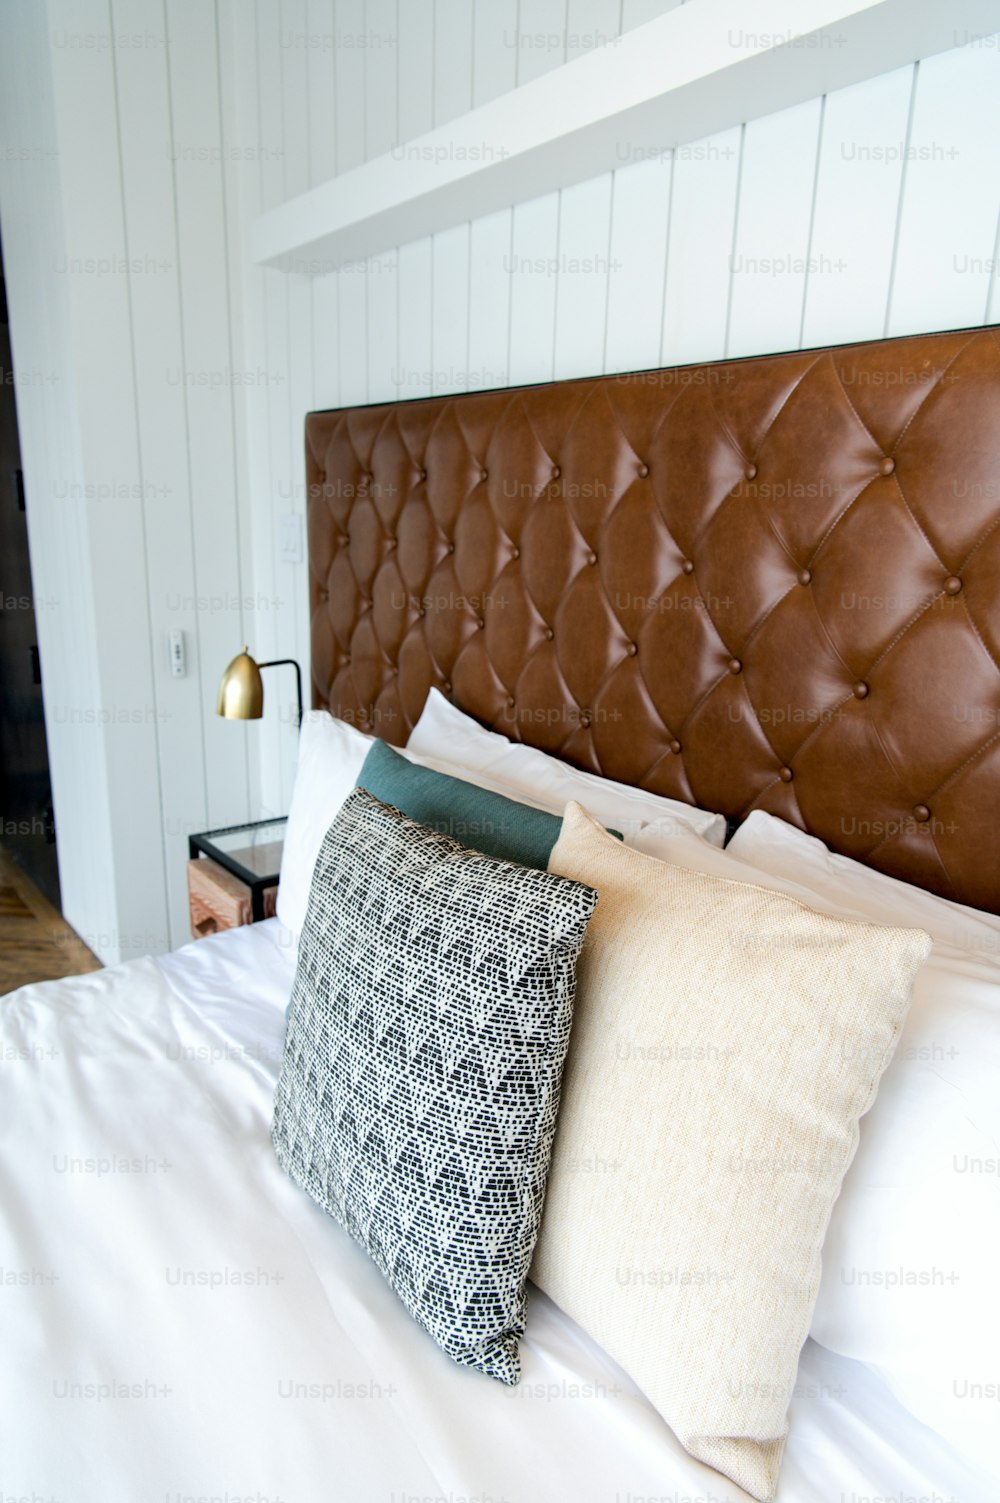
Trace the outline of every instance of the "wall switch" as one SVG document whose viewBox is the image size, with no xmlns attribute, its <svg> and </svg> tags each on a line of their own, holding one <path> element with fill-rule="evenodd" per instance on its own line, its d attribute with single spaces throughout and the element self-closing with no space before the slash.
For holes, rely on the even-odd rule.
<svg viewBox="0 0 1000 1503">
<path fill-rule="evenodd" d="M 171 675 L 176 678 L 184 677 L 186 673 L 186 656 L 183 630 L 176 629 L 169 632 L 169 658 Z"/>
<path fill-rule="evenodd" d="M 304 557 L 302 515 L 295 513 L 287 513 L 280 517 L 280 545 L 279 556 L 281 562 L 292 565 L 301 564 Z"/>
</svg>

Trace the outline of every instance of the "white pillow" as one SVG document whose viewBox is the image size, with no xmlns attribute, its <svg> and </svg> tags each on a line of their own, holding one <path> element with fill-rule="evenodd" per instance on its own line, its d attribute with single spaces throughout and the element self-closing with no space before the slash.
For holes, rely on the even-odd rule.
<svg viewBox="0 0 1000 1503">
<path fill-rule="evenodd" d="M 315 864 L 325 834 L 357 780 L 374 738 L 321 709 L 304 714 L 299 741 L 299 754 L 283 850 L 276 908 L 278 920 L 298 938 L 304 921 Z M 508 790 L 451 762 L 419 756 L 409 749 L 394 748 L 410 761 L 455 775 L 502 793 Z"/>
<path fill-rule="evenodd" d="M 373 738 L 324 711 L 309 711 L 303 718 L 299 742 L 299 756 L 284 843 L 276 908 L 278 920 L 297 938 L 304 922 L 313 872 L 323 837 L 358 778 Z M 442 748 L 421 756 L 413 746 L 393 748 L 410 761 L 449 774 L 561 816 L 570 795 L 560 796 L 558 789 L 535 789 L 507 782 L 503 777 L 465 760 L 465 741 L 461 738 L 440 738 L 437 744 Z M 674 829 L 691 829 L 689 823 L 667 817 L 646 828 L 648 851 L 668 859 L 672 849 L 671 838 Z M 601 819 L 600 799 L 587 798 L 596 818 Z M 620 830 L 610 813 L 606 821 Z M 591 782 L 600 786 L 604 780 L 591 778 Z"/>
<path fill-rule="evenodd" d="M 894 1060 L 882 1080 L 877 1102 L 862 1126 L 860 1147 L 835 1206 L 823 1253 L 824 1272 L 811 1326 L 814 1338 L 833 1350 L 873 1365 L 912 1412 L 993 1473 L 1000 1470 L 1000 1300 L 997 1296 L 997 1261 L 1000 1254 L 1000 918 L 944 900 L 829 851 L 821 842 L 769 815 L 755 811 L 739 829 L 726 851 L 771 876 L 757 876 L 829 914 L 861 917 L 878 923 L 917 925 L 932 934 L 934 949 L 915 982 L 912 1004 Z M 983 839 L 995 837 L 984 821 Z"/>
<path fill-rule="evenodd" d="M 324 711 L 309 711 L 303 717 L 299 740 L 297 765 L 282 854 L 276 909 L 278 920 L 298 938 L 305 916 L 314 867 L 324 836 L 347 796 L 353 790 L 373 739 Z"/>
<path fill-rule="evenodd" d="M 639 830 L 668 816 L 686 824 L 714 846 L 723 847 L 727 823 L 722 815 L 709 813 L 677 800 L 647 792 L 574 768 L 542 751 L 510 741 L 501 734 L 487 730 L 448 701 L 435 689 L 431 689 L 425 707 L 408 740 L 408 749 L 426 757 L 446 756 L 468 770 L 497 777 L 516 796 L 539 802 L 541 806 L 561 814 L 569 801 L 579 801 L 598 821 L 620 832 L 631 846 Z"/>
</svg>

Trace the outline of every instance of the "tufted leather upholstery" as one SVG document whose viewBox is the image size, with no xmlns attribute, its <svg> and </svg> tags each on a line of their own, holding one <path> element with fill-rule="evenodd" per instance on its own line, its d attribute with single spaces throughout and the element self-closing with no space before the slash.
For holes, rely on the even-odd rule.
<svg viewBox="0 0 1000 1503">
<path fill-rule="evenodd" d="M 949 897 L 1000 912 L 1000 339 L 994 328 L 701 366 L 314 414 L 306 423 L 314 703 L 402 744 L 434 684 L 487 725 L 597 772 L 740 818 L 760 807 L 813 832 L 834 849 Z"/>
</svg>

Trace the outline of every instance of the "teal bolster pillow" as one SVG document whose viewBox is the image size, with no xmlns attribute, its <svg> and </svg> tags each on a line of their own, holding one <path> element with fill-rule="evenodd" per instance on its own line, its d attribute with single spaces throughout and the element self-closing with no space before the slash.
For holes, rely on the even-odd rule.
<svg viewBox="0 0 1000 1503">
<path fill-rule="evenodd" d="M 409 762 L 380 740 L 375 740 L 358 776 L 358 785 L 386 804 L 391 805 L 413 820 L 486 855 L 545 871 L 552 848 L 561 833 L 562 818 L 451 776 Z"/>
</svg>

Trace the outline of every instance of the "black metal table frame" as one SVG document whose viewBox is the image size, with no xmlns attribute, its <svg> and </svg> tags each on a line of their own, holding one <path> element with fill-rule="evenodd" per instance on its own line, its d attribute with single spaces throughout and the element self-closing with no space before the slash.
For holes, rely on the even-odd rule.
<svg viewBox="0 0 1000 1503">
<path fill-rule="evenodd" d="M 249 887 L 251 896 L 251 907 L 252 921 L 257 922 L 264 918 L 264 894 L 266 890 L 277 885 L 279 875 L 261 877 L 251 872 L 232 856 L 212 845 L 212 838 L 223 835 L 247 832 L 273 825 L 287 825 L 287 816 L 262 820 L 189 835 L 189 859 L 201 856 L 209 857 Z"/>
</svg>

